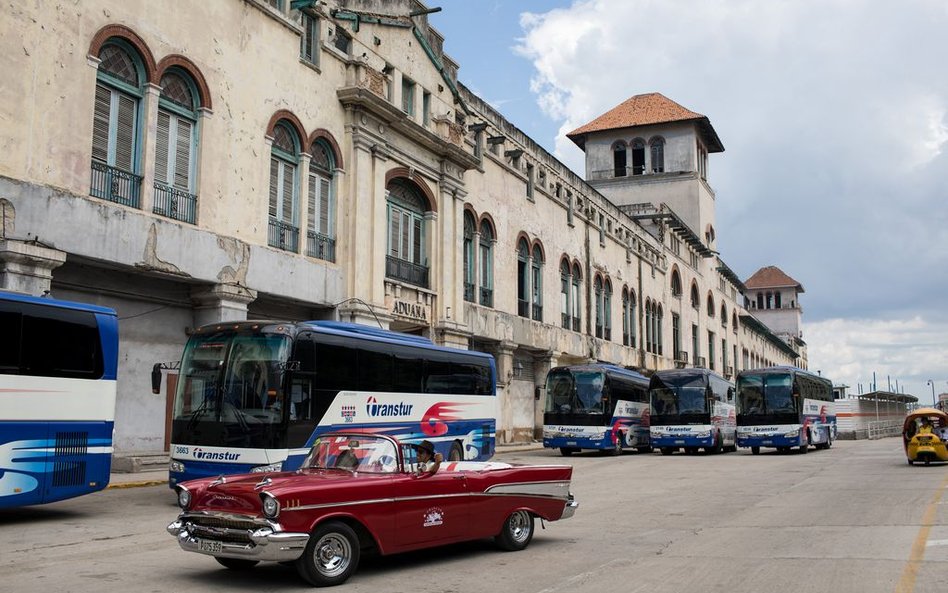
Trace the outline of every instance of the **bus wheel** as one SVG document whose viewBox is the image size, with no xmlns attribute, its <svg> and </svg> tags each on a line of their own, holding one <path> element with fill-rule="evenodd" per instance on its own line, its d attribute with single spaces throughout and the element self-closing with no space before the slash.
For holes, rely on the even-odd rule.
<svg viewBox="0 0 948 593">
<path fill-rule="evenodd" d="M 660 450 L 662 455 L 671 455 L 674 451 L 674 449 L 670 447 L 661 447 Z"/>
<path fill-rule="evenodd" d="M 752 446 L 751 449 L 752 454 L 755 455 L 759 455 L 760 453 L 760 447 L 758 446 Z"/>
<path fill-rule="evenodd" d="M 460 442 L 459 444 L 456 440 L 452 445 L 449 453 L 448 460 L 454 462 L 463 461 L 464 457 L 462 448 Z"/>
<path fill-rule="evenodd" d="M 809 449 L 810 440 L 808 431 L 804 436 L 804 441 L 802 445 L 800 445 L 799 450 L 802 455 L 808 453 Z"/>
<path fill-rule="evenodd" d="M 618 456 L 622 454 L 623 448 L 623 444 L 624 436 L 620 433 L 616 435 L 615 442 L 610 452 L 612 456 Z"/>
<path fill-rule="evenodd" d="M 685 447 L 685 453 L 688 454 L 693 454 L 697 453 L 698 449 L 698 447 Z"/>
<path fill-rule="evenodd" d="M 652 447 L 639 447 L 635 450 L 640 453 L 652 453 L 653 451 Z"/>
<path fill-rule="evenodd" d="M 572 448 L 566 447 L 561 447 L 560 450 L 561 455 L 565 457 L 572 455 L 576 450 Z"/>
</svg>

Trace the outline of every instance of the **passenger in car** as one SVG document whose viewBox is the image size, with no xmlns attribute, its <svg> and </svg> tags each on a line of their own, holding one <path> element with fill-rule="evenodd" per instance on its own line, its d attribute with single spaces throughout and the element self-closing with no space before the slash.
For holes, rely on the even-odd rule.
<svg viewBox="0 0 948 593">
<path fill-rule="evenodd" d="M 425 440 L 415 446 L 418 456 L 417 475 L 432 475 L 437 472 L 444 457 L 435 451 L 433 444 L 429 440 Z"/>
</svg>

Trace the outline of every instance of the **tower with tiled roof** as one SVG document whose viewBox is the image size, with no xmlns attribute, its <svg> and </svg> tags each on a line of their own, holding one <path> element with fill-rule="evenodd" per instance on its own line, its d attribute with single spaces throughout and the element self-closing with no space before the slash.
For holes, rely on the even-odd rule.
<svg viewBox="0 0 948 593">
<path fill-rule="evenodd" d="M 661 204 L 666 204 L 709 250 L 715 250 L 715 195 L 708 182 L 708 153 L 723 152 L 724 147 L 707 117 L 685 108 L 657 92 L 634 96 L 566 135 L 584 151 L 587 181 L 615 204 L 626 207 L 632 212 L 648 212 L 649 208 L 661 210 Z"/>
<path fill-rule="evenodd" d="M 776 266 L 767 266 L 760 269 L 745 281 L 745 306 L 776 335 L 797 349 L 802 360 L 800 366 L 806 369 L 806 345 L 803 340 L 802 323 L 802 308 L 798 297 L 805 291 L 801 283 L 791 277 Z"/>
</svg>

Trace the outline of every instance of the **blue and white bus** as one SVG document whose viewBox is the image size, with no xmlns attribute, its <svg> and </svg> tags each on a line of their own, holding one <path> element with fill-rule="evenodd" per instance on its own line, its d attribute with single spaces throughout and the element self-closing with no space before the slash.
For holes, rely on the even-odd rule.
<svg viewBox="0 0 948 593">
<path fill-rule="evenodd" d="M 651 378 L 649 390 L 651 407 L 651 434 L 652 446 L 660 449 L 662 455 L 669 455 L 682 448 L 687 453 L 695 453 L 701 448 L 710 453 L 736 450 L 736 423 L 734 399 L 734 385 L 708 369 L 693 368 L 657 371 Z"/>
<path fill-rule="evenodd" d="M 584 449 L 606 450 L 618 456 L 624 448 L 634 448 L 643 452 L 650 452 L 649 426 L 648 379 L 637 372 L 614 365 L 598 363 L 594 364 L 557 367 L 549 371 L 546 382 L 546 400 L 544 414 L 543 447 L 558 449 L 564 457 Z"/>
<path fill-rule="evenodd" d="M 430 440 L 446 460 L 486 460 L 494 454 L 496 422 L 496 366 L 491 354 L 437 346 L 426 338 L 348 323 L 327 321 L 289 322 L 251 321 L 203 326 L 193 333 L 183 351 L 173 410 L 169 485 L 189 479 L 226 474 L 297 469 L 319 434 L 338 429 L 371 431 L 395 436 L 406 442 Z"/>
<path fill-rule="evenodd" d="M 782 452 L 787 452 L 797 447 L 801 453 L 806 453 L 813 444 L 818 449 L 829 449 L 835 437 L 837 428 L 832 382 L 823 377 L 795 367 L 779 366 L 741 371 L 737 378 L 737 405 L 738 447 L 750 447 L 752 454 L 759 454 L 761 447 L 775 448 Z"/>
<path fill-rule="evenodd" d="M 116 314 L 112 309 L 65 301 L 0 292 L 0 507 L 12 507 L 53 502 L 101 490 L 108 485 L 111 465 L 118 351 L 118 324 Z"/>
</svg>

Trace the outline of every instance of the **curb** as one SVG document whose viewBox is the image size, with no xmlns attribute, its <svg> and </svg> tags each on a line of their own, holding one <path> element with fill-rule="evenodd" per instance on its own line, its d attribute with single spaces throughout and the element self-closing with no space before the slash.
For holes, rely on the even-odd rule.
<svg viewBox="0 0 948 593">
<path fill-rule="evenodd" d="M 165 480 L 147 480 L 132 482 L 128 482 L 110 483 L 105 489 L 122 489 L 142 487 L 147 487 L 167 484 L 168 480 L 164 479 Z"/>
</svg>

